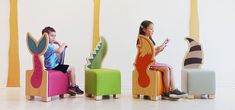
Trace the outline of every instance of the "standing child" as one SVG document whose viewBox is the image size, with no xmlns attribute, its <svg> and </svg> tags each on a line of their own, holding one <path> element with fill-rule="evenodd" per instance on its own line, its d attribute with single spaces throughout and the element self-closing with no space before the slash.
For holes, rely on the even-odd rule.
<svg viewBox="0 0 235 110">
<path fill-rule="evenodd" d="M 49 43 L 46 51 L 44 55 L 44 64 L 47 69 L 56 70 L 58 70 L 64 73 L 68 73 L 68 74 L 70 85 L 68 89 L 68 93 L 72 95 L 81 94 L 83 94 L 83 92 L 76 84 L 75 68 L 73 66 L 69 65 L 60 64 L 60 56 L 61 54 L 67 46 L 68 45 L 64 43 L 60 44 L 57 40 L 56 42 L 55 36 L 56 38 L 56 32 L 54 28 L 50 27 L 46 27 L 42 30 L 42 34 L 47 33 L 49 38 Z M 58 47 L 57 49 L 55 45 L 58 45 Z"/>
<path fill-rule="evenodd" d="M 160 71 L 163 72 L 163 76 L 164 92 L 162 95 L 163 99 L 177 98 L 181 98 L 187 96 L 187 94 L 175 88 L 174 80 L 173 78 L 172 67 L 166 64 L 160 63 L 155 62 L 155 64 L 151 66 L 154 67 L 151 69 L 155 69 Z M 152 37 L 154 30 L 154 26 L 152 22 L 147 20 L 146 20 L 142 22 L 140 27 L 139 30 L 139 35 L 140 35 L 144 36 L 150 39 L 155 46 L 155 43 L 152 38 Z M 166 39 L 164 43 L 162 45 L 158 46 L 155 47 L 155 56 L 156 56 L 161 52 L 163 51 L 169 41 L 169 39 Z M 137 39 L 137 44 L 138 46 L 139 42 Z"/>
</svg>

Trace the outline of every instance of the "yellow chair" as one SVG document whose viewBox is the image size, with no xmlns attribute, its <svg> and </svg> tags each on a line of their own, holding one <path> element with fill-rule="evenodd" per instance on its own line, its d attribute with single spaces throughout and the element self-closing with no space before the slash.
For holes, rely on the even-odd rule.
<svg viewBox="0 0 235 110">
<path fill-rule="evenodd" d="M 153 43 L 149 39 L 142 35 L 139 35 L 138 38 L 138 46 L 137 44 L 138 52 L 135 60 L 134 67 L 135 67 L 133 71 L 132 80 L 132 90 L 133 98 L 140 98 L 140 95 L 148 96 L 150 99 L 155 101 L 161 99 L 161 95 L 163 91 L 163 87 L 162 74 L 161 72 L 157 70 L 151 69 L 151 66 L 154 65 L 155 61 L 154 59 L 155 55 L 155 51 Z"/>
</svg>

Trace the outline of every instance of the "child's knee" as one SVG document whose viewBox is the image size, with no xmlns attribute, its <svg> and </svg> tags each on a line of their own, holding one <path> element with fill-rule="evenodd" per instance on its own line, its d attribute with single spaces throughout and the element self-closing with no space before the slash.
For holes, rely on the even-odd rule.
<svg viewBox="0 0 235 110">
<path fill-rule="evenodd" d="M 162 69 L 163 71 L 168 72 L 169 70 L 169 68 L 167 67 L 162 67 Z"/>
<path fill-rule="evenodd" d="M 68 71 L 75 71 L 75 67 L 74 67 L 70 65 L 68 69 Z"/>
</svg>

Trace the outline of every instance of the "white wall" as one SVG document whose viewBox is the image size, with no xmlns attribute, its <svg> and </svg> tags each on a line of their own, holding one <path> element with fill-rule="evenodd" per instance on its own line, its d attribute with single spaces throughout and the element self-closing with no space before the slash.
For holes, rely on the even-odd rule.
<svg viewBox="0 0 235 110">
<path fill-rule="evenodd" d="M 210 68 L 216 71 L 217 75 L 217 84 L 223 86 L 231 86 L 235 87 L 235 79 L 234 81 L 235 76 L 234 67 L 235 57 L 235 53 L 234 49 L 235 45 L 234 41 L 235 39 L 235 30 L 234 32 L 235 26 L 235 1 L 233 0 L 208 0 L 204 1 L 200 0 L 200 12 L 201 42 L 203 45 L 205 57 L 205 62 L 204 67 L 209 68 Z"/>
<path fill-rule="evenodd" d="M 155 26 L 154 40 L 159 44 L 163 42 L 166 37 L 170 37 L 171 41 L 165 51 L 156 58 L 160 62 L 171 64 L 174 68 L 175 77 L 177 86 L 180 86 L 180 72 L 184 55 L 188 45 L 184 38 L 184 37 L 188 36 L 189 28 L 189 18 L 190 0 L 180 0 L 176 1 L 168 0 L 101 0 L 100 27 L 100 34 L 106 37 L 109 44 L 109 50 L 102 66 L 119 69 L 122 73 L 122 85 L 123 89 L 131 89 L 131 77 L 136 51 L 136 38 L 138 34 L 139 25 L 143 20 L 148 19 L 154 22 Z M 69 44 L 66 56 L 66 63 L 76 66 L 78 83 L 83 87 L 84 83 L 84 66 L 86 62 L 85 58 L 88 57 L 91 47 L 93 27 L 93 0 L 41 0 L 37 1 L 27 0 L 19 0 L 19 33 L 21 77 L 21 85 L 24 86 L 25 76 L 25 69 L 32 69 L 32 58 L 27 49 L 25 40 L 26 36 L 26 32 L 30 32 L 38 39 L 41 35 L 41 31 L 44 27 L 49 25 L 54 27 L 57 32 L 57 38 L 59 41 L 63 41 Z M 198 0 L 200 25 L 200 37 L 204 52 L 204 63 L 203 68 L 207 68 L 216 71 L 218 86 L 231 86 L 235 87 L 235 83 L 234 79 L 235 75 L 232 70 L 233 66 L 235 51 L 233 51 L 231 47 L 235 47 L 234 39 L 235 34 L 234 30 L 235 22 L 235 16 L 234 12 L 235 8 L 235 1 L 231 0 Z M 0 0 L 0 74 L 0 85 L 5 85 L 7 78 L 9 35 L 9 23 L 8 19 L 9 15 L 9 0 Z"/>
</svg>

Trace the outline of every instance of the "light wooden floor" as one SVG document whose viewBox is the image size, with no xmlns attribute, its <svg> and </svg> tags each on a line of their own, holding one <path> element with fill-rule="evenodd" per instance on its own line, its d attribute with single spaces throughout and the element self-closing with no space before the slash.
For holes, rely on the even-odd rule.
<svg viewBox="0 0 235 110">
<path fill-rule="evenodd" d="M 26 89 L 22 87 L 20 88 L 0 88 L 0 110 L 235 110 L 235 88 L 217 88 L 216 98 L 214 100 L 204 99 L 196 99 L 194 100 L 182 99 L 178 101 L 171 101 L 163 100 L 154 102 L 149 100 L 139 99 L 133 99 L 131 95 L 131 91 L 123 90 L 120 99 L 105 99 L 101 101 L 96 101 L 92 99 L 84 97 L 84 95 L 75 97 L 71 97 L 67 96 L 63 99 L 59 99 L 59 97 L 53 97 L 51 102 L 41 102 L 38 98 L 34 101 L 29 101 L 25 99 L 25 95 L 24 89 Z"/>
</svg>

